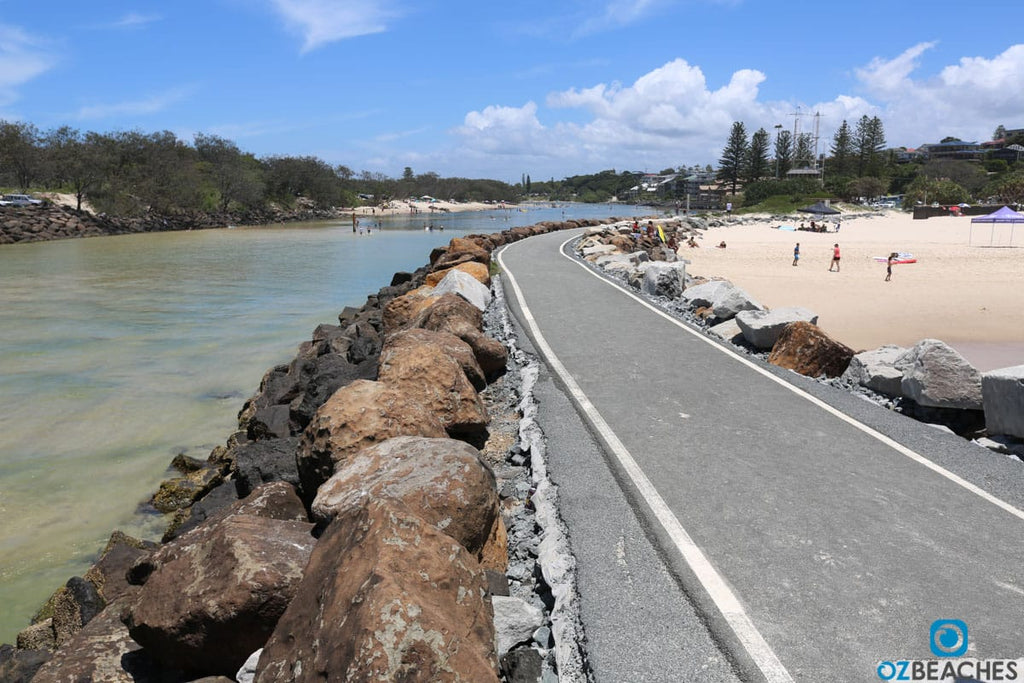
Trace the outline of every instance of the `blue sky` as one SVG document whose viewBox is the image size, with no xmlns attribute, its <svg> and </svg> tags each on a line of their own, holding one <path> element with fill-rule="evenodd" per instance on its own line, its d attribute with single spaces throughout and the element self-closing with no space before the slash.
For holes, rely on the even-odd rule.
<svg viewBox="0 0 1024 683">
<path fill-rule="evenodd" d="M 408 165 L 413 171 L 518 181 L 525 172 L 536 180 L 609 169 L 656 171 L 669 166 L 716 163 L 733 121 L 743 120 L 749 131 L 781 124 L 792 131 L 796 112 L 819 113 L 823 146 L 843 119 L 880 115 L 890 145 L 914 147 L 950 135 L 973 140 L 988 140 L 997 125 L 1024 129 L 1024 41 L 1018 31 L 1024 12 L 1019 0 L 822 2 L 747 0 L 581 0 L 501 2 L 449 0 L 182 0 L 173 2 L 51 0 L 45 3 L 0 0 L 0 119 L 28 121 L 45 130 L 67 124 L 83 131 L 172 131 L 188 142 L 198 132 L 224 136 L 255 155 L 314 155 L 334 164 L 396 176 Z M 801 130 L 812 130 L 812 118 L 803 116 Z"/>
</svg>

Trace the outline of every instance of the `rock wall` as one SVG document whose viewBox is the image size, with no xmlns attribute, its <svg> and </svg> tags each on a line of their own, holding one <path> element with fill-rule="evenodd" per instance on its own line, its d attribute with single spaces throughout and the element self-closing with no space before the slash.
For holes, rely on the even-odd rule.
<svg viewBox="0 0 1024 683">
<path fill-rule="evenodd" d="M 509 585 L 536 588 L 540 572 L 524 568 L 524 558 L 536 553 L 537 538 L 508 539 L 510 524 L 518 537 L 529 506 L 530 484 L 507 478 L 523 469 L 524 448 L 508 437 L 508 422 L 515 421 L 516 408 L 501 410 L 503 427 L 494 425 L 495 387 L 500 387 L 508 358 L 504 345 L 484 333 L 482 311 L 490 297 L 488 263 L 495 247 L 536 234 L 602 223 L 569 221 L 509 229 L 501 233 L 456 238 L 414 273 L 399 273 L 362 307 L 342 310 L 338 325 L 320 325 L 291 362 L 271 369 L 239 413 L 238 429 L 204 461 L 178 457 L 173 464 L 180 475 L 163 483 L 151 502 L 171 518 L 161 545 L 114 535 L 93 569 L 59 589 L 13 646 L 0 646 L 0 680 L 188 681 L 249 671 L 244 680 L 323 680 L 327 675 L 347 680 L 486 681 L 528 670 L 557 667 L 548 629 L 538 625 L 545 598 L 509 596 Z"/>
<path fill-rule="evenodd" d="M 221 228 L 231 225 L 259 225 L 281 222 L 330 219 L 338 216 L 336 211 L 301 207 L 295 210 L 284 210 L 273 208 L 230 213 L 181 212 L 167 215 L 149 213 L 140 217 L 113 217 L 103 214 L 95 215 L 86 211 L 79 211 L 60 205 L 47 203 L 33 206 L 0 206 L 0 244 L 6 244 L 97 236 L 199 229 Z"/>
</svg>

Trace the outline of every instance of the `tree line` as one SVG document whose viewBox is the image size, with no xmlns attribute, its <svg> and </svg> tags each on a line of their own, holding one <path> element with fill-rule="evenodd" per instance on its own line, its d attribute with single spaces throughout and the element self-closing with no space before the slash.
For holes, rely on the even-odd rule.
<svg viewBox="0 0 1024 683">
<path fill-rule="evenodd" d="M 949 204 L 992 199 L 1006 203 L 1024 203 L 1024 166 L 1019 159 L 1014 161 L 989 158 L 981 160 L 927 159 L 910 155 L 905 148 L 887 149 L 884 126 L 879 117 L 862 116 L 852 127 L 845 119 L 835 132 L 826 152 L 815 155 L 813 134 L 805 133 L 795 136 L 788 130 L 777 130 L 772 155 L 769 132 L 760 127 L 750 138 L 743 122 L 734 122 L 720 158 L 716 176 L 735 196 L 742 185 L 744 205 L 753 205 L 777 195 L 805 196 L 820 194 L 846 199 L 873 198 L 890 194 L 903 194 L 905 207 L 920 202 Z M 822 173 L 794 178 L 787 175 L 791 169 L 818 169 Z M 992 139 L 1003 140 L 1007 130 L 1000 125 Z M 1004 140 L 1005 144 L 1024 144 L 1024 134 L 1018 139 Z M 958 138 L 948 137 L 941 142 L 957 142 Z"/>
<path fill-rule="evenodd" d="M 318 208 L 351 207 L 365 202 L 382 203 L 391 199 L 427 195 L 459 201 L 518 200 L 522 188 L 492 179 L 440 178 L 436 173 L 414 174 L 409 167 L 400 179 L 366 171 L 357 174 L 344 165 L 332 165 L 314 156 L 273 155 L 259 158 L 240 149 L 233 141 L 214 135 L 198 133 L 190 145 L 169 131 L 150 133 L 126 131 L 108 133 L 86 132 L 66 126 L 42 132 L 31 123 L 0 121 L 0 185 L 25 192 L 38 190 L 73 194 L 79 211 L 86 200 L 96 211 L 121 216 L 141 215 L 147 211 L 167 215 L 179 212 L 231 212 L 265 208 L 273 203 L 290 209 L 302 197 Z"/>
</svg>

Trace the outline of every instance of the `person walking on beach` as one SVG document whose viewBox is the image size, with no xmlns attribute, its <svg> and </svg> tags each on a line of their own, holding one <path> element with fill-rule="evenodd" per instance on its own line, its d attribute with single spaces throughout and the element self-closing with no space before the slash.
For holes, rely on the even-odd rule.
<svg viewBox="0 0 1024 683">
<path fill-rule="evenodd" d="M 832 261 L 831 261 L 829 270 L 831 273 L 834 265 L 835 268 L 835 272 L 840 272 L 840 249 L 838 243 L 834 244 Z"/>
<path fill-rule="evenodd" d="M 794 258 L 792 264 L 792 265 L 797 267 L 800 254 L 800 244 L 796 243 L 793 254 Z"/>
<path fill-rule="evenodd" d="M 897 252 L 891 252 L 887 260 L 887 270 L 885 280 L 886 282 L 891 281 L 892 267 L 894 261 L 897 256 Z"/>
</svg>

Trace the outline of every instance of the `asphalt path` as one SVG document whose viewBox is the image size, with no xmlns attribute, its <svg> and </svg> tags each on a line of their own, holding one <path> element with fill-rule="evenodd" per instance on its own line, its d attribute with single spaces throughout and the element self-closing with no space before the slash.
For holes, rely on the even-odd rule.
<svg viewBox="0 0 1024 683">
<path fill-rule="evenodd" d="M 835 389 L 734 354 L 567 257 L 560 247 L 573 234 L 561 231 L 511 244 L 499 253 L 509 305 L 547 365 L 562 394 L 541 402 L 541 424 L 553 439 L 550 458 L 574 449 L 571 463 L 552 468 L 582 577 L 607 572 L 607 581 L 581 582 L 591 663 L 597 680 L 727 680 L 731 671 L 744 680 L 846 681 L 876 680 L 880 661 L 937 658 L 930 647 L 931 627 L 937 619 L 959 619 L 969 627 L 967 658 L 1016 660 L 1024 655 L 1024 468 L 1019 461 L 1000 456 Z M 668 578 L 677 595 L 650 596 L 649 612 L 600 609 L 629 593 L 642 604 L 643 596 L 622 577 L 623 553 L 641 528 L 655 553 L 639 548 L 640 565 Z M 584 522 L 607 506 L 615 485 L 632 504 L 633 520 L 595 525 Z M 570 401 L 590 431 L 573 434 L 573 420 L 564 412 Z M 690 674 L 680 675 L 679 660 L 690 659 Z M 621 659 L 650 657 L 653 667 Z M 581 485 L 582 471 L 602 482 Z M 646 672 L 643 677 L 623 677 L 632 667 Z"/>
</svg>

